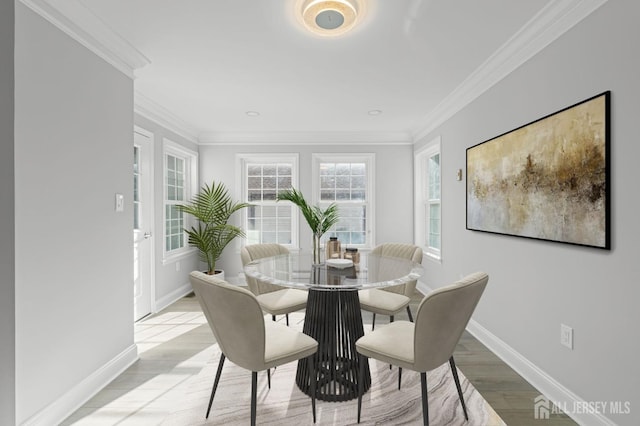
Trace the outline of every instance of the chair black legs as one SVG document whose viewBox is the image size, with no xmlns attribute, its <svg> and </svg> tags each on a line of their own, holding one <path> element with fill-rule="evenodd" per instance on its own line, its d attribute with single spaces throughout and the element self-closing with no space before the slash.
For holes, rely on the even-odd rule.
<svg viewBox="0 0 640 426">
<path fill-rule="evenodd" d="M 310 375 L 311 396 L 313 419 L 314 424 L 316 421 L 316 393 L 317 373 L 314 368 L 313 355 L 307 358 Z M 252 372 L 251 397 L 251 425 L 256 426 L 257 385 L 257 372 Z M 226 359 L 225 355 L 221 354 L 219 363 L 210 398 L 206 414 L 206 418 L 208 419 L 212 405 L 213 400 L 218 386 L 225 359 Z M 271 385 L 270 369 L 267 369 L 268 384 L 269 390 Z"/>
<path fill-rule="evenodd" d="M 288 314 L 285 314 L 286 320 L 286 325 L 289 326 L 289 318 Z M 272 315 L 272 321 L 276 322 L 276 315 Z"/>
<path fill-rule="evenodd" d="M 213 386 L 208 407 L 206 414 L 206 418 L 208 418 L 211 408 L 215 393 L 218 385 L 222 370 L 225 359 L 225 355 L 221 353 L 219 364 Z"/>
<path fill-rule="evenodd" d="M 307 358 L 308 362 L 309 373 L 310 381 L 310 389 L 312 405 L 313 419 L 314 425 L 316 421 L 316 392 L 317 374 L 314 367 L 313 355 Z"/>
<path fill-rule="evenodd" d="M 410 323 L 411 322 L 413 322 L 413 318 L 411 310 L 409 306 L 406 307 L 406 308 Z M 372 332 L 375 328 L 375 325 L 376 315 L 377 314 L 373 313 L 372 328 Z M 394 316 L 390 316 L 390 322 L 394 322 Z"/>
<path fill-rule="evenodd" d="M 425 426 L 429 426 L 428 392 L 427 391 L 427 372 L 421 372 L 422 405 L 423 413 L 423 422 Z M 362 378 L 364 374 L 364 364 L 368 362 L 368 358 L 362 355 L 359 355 L 360 359 L 359 380 L 358 395 L 357 418 L 357 422 L 360 423 L 363 390 L 362 385 Z M 456 386 L 466 420 L 468 421 L 468 415 L 461 388 L 453 356 L 449 360 L 449 361 Z M 402 368 L 399 366 L 398 381 L 398 390 L 401 386 Z"/>
<path fill-rule="evenodd" d="M 251 425 L 254 426 L 256 423 L 257 388 L 257 372 L 252 372 L 251 405 Z M 211 394 L 205 418 L 208 419 L 212 405 L 213 400 L 218 386 L 225 359 L 226 359 L 225 355 L 221 354 L 219 363 Z M 311 381 L 313 421 L 315 423 L 316 421 L 315 394 L 317 378 L 316 372 L 314 371 L 313 356 L 308 357 L 308 358 Z M 269 390 L 271 385 L 270 374 L 270 369 L 267 369 L 268 384 Z"/>
<path fill-rule="evenodd" d="M 466 420 L 468 421 L 468 416 L 466 407 L 464 399 L 459 380 L 456 367 L 453 356 L 451 356 L 449 360 L 449 362 L 456 386 Z"/>
<path fill-rule="evenodd" d="M 423 418 L 423 425 L 428 426 L 429 424 L 428 402 L 427 393 L 427 377 L 426 372 L 422 372 L 421 375 L 422 398 Z"/>
<path fill-rule="evenodd" d="M 251 426 L 255 426 L 256 424 L 256 415 L 257 393 L 257 372 L 253 371 L 252 374 L 251 400 Z"/>
</svg>

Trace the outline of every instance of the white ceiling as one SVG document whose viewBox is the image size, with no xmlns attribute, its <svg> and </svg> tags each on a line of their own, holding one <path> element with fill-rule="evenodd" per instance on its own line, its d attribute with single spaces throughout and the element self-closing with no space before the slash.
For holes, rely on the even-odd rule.
<svg viewBox="0 0 640 426">
<path fill-rule="evenodd" d="M 306 31 L 295 17 L 295 0 L 77 0 L 149 60 L 149 64 L 135 71 L 136 102 L 167 118 L 193 138 L 205 142 L 287 139 L 340 139 L 412 142 L 452 95 L 497 52 L 507 52 L 508 41 L 558 3 L 572 3 L 564 0 L 368 0 L 366 13 L 358 27 L 339 38 L 321 38 Z M 367 113 L 371 110 L 381 110 L 382 114 L 373 117 Z M 259 117 L 246 116 L 246 111 L 259 111 Z"/>
</svg>

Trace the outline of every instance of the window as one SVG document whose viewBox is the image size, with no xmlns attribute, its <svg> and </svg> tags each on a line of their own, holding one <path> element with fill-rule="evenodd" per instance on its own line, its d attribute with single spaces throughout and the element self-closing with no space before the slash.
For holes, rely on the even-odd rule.
<svg viewBox="0 0 640 426">
<path fill-rule="evenodd" d="M 164 143 L 164 246 L 165 261 L 168 257 L 182 254 L 187 252 L 187 239 L 183 229 L 189 225 L 190 218 L 186 218 L 184 213 L 178 210 L 177 205 L 187 203 L 191 198 L 196 185 L 196 164 L 197 154 L 165 138 Z"/>
<path fill-rule="evenodd" d="M 238 158 L 240 163 L 241 177 L 242 199 L 253 205 L 243 210 L 244 220 L 244 227 L 247 238 L 247 244 L 268 243 L 277 243 L 292 248 L 298 247 L 297 232 L 297 215 L 294 207 L 291 203 L 276 202 L 278 192 L 296 186 L 297 180 L 298 158 L 297 154 L 239 154 Z"/>
<path fill-rule="evenodd" d="M 340 219 L 333 229 L 324 235 L 325 240 L 332 236 L 337 236 L 343 246 L 369 248 L 373 246 L 373 239 L 371 228 L 373 222 L 373 167 L 375 154 L 313 154 L 313 163 L 314 183 L 313 192 L 314 202 L 319 204 L 323 208 L 334 202 L 338 204 Z"/>
<path fill-rule="evenodd" d="M 416 190 L 416 212 L 415 237 L 416 243 L 423 248 L 428 256 L 437 259 L 441 259 L 441 213 L 442 209 L 441 202 L 441 172 L 440 137 L 431 142 L 415 156 Z"/>
</svg>

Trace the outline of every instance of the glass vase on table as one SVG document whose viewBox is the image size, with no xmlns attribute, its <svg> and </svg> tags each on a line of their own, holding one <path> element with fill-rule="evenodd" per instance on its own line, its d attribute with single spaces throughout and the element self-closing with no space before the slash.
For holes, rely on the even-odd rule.
<svg viewBox="0 0 640 426">
<path fill-rule="evenodd" d="M 321 265 L 322 264 L 321 253 L 321 249 L 320 244 L 322 235 L 314 234 L 313 237 L 313 266 L 316 267 Z"/>
</svg>

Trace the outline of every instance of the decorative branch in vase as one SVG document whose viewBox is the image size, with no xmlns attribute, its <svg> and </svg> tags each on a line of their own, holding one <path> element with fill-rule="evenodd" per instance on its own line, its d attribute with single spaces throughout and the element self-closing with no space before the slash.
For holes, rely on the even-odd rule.
<svg viewBox="0 0 640 426">
<path fill-rule="evenodd" d="M 334 225 L 339 221 L 338 207 L 335 203 L 331 203 L 326 209 L 322 210 L 319 205 L 309 205 L 300 191 L 292 187 L 291 189 L 280 192 L 277 197 L 277 201 L 285 200 L 289 201 L 298 206 L 306 220 L 313 234 L 313 260 L 314 264 L 321 264 L 320 253 L 320 241 L 322 236 Z"/>
</svg>

